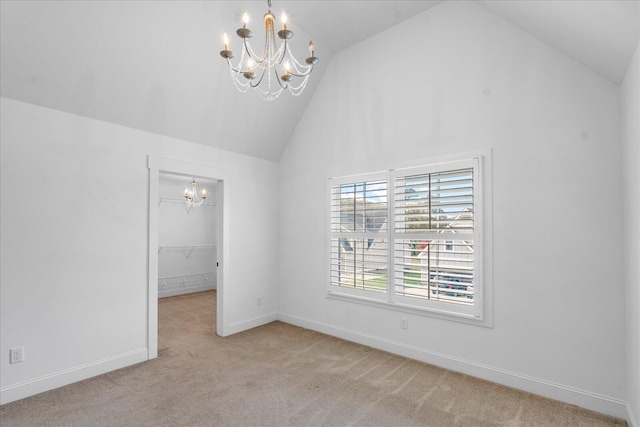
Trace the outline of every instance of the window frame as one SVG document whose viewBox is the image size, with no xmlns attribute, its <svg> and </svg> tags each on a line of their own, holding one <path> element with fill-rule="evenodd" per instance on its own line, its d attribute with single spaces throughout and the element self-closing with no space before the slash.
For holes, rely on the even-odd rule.
<svg viewBox="0 0 640 427">
<path fill-rule="evenodd" d="M 329 250 L 327 285 L 327 297 L 340 300 L 370 305 L 389 310 L 404 312 L 489 327 L 493 326 L 492 306 L 491 237 L 491 153 L 489 149 L 477 152 L 455 155 L 442 158 L 424 160 L 417 165 L 377 172 L 346 176 L 328 179 L 329 212 L 329 238 L 327 246 Z M 407 233 L 397 232 L 395 225 L 396 178 L 424 173 L 434 173 L 469 168 L 473 169 L 473 282 L 474 289 L 472 305 L 466 305 L 407 296 L 397 295 L 394 283 L 397 273 L 395 267 L 397 240 L 407 239 Z M 387 261 L 387 291 L 383 293 L 358 289 L 343 288 L 332 284 L 331 239 L 336 237 L 332 234 L 332 190 L 335 186 L 386 179 L 387 183 Z M 449 241 L 451 236 L 447 235 L 442 241 Z"/>
</svg>

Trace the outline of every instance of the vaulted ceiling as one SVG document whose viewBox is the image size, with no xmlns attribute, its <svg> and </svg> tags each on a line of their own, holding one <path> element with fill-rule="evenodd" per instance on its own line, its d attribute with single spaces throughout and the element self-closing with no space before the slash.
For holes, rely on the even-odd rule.
<svg viewBox="0 0 640 427">
<path fill-rule="evenodd" d="M 440 0 L 384 1 L 337 0 L 333 1 L 273 0 L 273 12 L 286 11 L 295 35 L 292 42 L 295 55 L 304 57 L 308 40 L 314 40 L 320 63 L 310 78 L 306 91 L 299 98 L 284 94 L 274 102 L 265 102 L 253 93 L 238 94 L 229 77 L 225 62 L 219 55 L 222 32 L 233 34 L 240 23 L 240 16 L 247 10 L 257 23 L 268 7 L 265 1 L 11 1 L 2 0 L 0 4 L 1 96 L 193 142 L 272 160 L 278 160 L 333 55 L 383 30 L 439 4 Z M 614 83 L 621 83 L 638 42 L 639 4 L 638 0 L 533 0 L 513 1 L 475 0 L 483 7 L 533 35 Z M 254 24 L 254 32 L 259 33 L 259 24 Z"/>
</svg>

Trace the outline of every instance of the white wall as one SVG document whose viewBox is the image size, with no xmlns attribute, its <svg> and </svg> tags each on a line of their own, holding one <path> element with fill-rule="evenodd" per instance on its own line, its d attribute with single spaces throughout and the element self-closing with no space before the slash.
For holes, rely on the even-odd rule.
<svg viewBox="0 0 640 427">
<path fill-rule="evenodd" d="M 620 110 L 618 87 L 472 2 L 447 2 L 335 55 L 281 160 L 280 183 L 280 289 L 282 318 L 288 321 L 603 412 L 625 417 L 624 291 L 622 269 Z M 400 330 L 400 313 L 326 298 L 327 267 L 327 178 L 412 165 L 424 158 L 488 148 L 493 149 L 493 220 L 494 328 L 488 328 L 408 314 L 409 330 Z"/>
<path fill-rule="evenodd" d="M 277 306 L 276 294 L 277 254 L 272 248 L 277 238 L 278 186 L 278 164 L 3 98 L 1 102 L 1 189 L 0 384 L 0 399 L 5 402 L 145 359 L 147 355 L 147 258 L 149 173 L 147 155 L 171 158 L 228 169 L 225 183 L 227 242 L 225 265 L 225 323 L 228 333 L 274 319 Z M 25 347 L 25 362 L 9 365 L 9 348 Z M 246 267 L 249 240 L 251 253 L 259 253 L 250 270 Z M 255 295 L 261 294 L 263 302 L 258 308 Z"/>
<path fill-rule="evenodd" d="M 163 297 L 214 289 L 216 288 L 217 269 L 216 264 L 217 257 L 216 244 L 216 183 L 197 178 L 198 195 L 206 189 L 207 198 L 199 208 L 188 208 L 183 197 L 186 187 L 191 188 L 192 177 L 188 177 L 165 174 L 160 174 L 159 184 L 158 219 L 158 296 Z"/>
<path fill-rule="evenodd" d="M 640 426 L 640 244 L 640 171 L 640 128 L 639 124 L 640 110 L 639 104 L 640 92 L 640 60 L 639 47 L 637 47 L 621 89 L 622 99 L 622 125 L 623 159 L 624 204 L 623 208 L 624 218 L 623 226 L 625 231 L 624 238 L 624 249 L 626 296 L 626 359 L 627 399 L 633 419 L 633 426 Z"/>
</svg>

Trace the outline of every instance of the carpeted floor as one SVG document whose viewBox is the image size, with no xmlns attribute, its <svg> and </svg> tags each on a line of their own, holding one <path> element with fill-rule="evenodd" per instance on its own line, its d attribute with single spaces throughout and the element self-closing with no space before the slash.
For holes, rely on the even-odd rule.
<svg viewBox="0 0 640 427">
<path fill-rule="evenodd" d="M 494 384 L 280 322 L 276 322 L 226 338 L 217 337 L 214 332 L 215 291 L 161 299 L 159 303 L 159 355 L 157 359 L 54 390 L 0 407 L 1 427 L 20 426 L 367 426 L 625 426 L 624 421 Z"/>
</svg>

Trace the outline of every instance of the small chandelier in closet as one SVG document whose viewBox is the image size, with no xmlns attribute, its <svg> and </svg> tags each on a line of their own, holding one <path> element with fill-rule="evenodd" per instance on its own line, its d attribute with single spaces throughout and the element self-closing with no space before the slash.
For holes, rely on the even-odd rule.
<svg viewBox="0 0 640 427">
<path fill-rule="evenodd" d="M 192 178 L 191 189 L 185 188 L 185 192 L 184 196 L 188 208 L 196 208 L 202 206 L 206 198 L 206 191 L 204 188 L 201 192 L 201 196 L 199 198 L 197 191 L 195 178 Z"/>
</svg>

